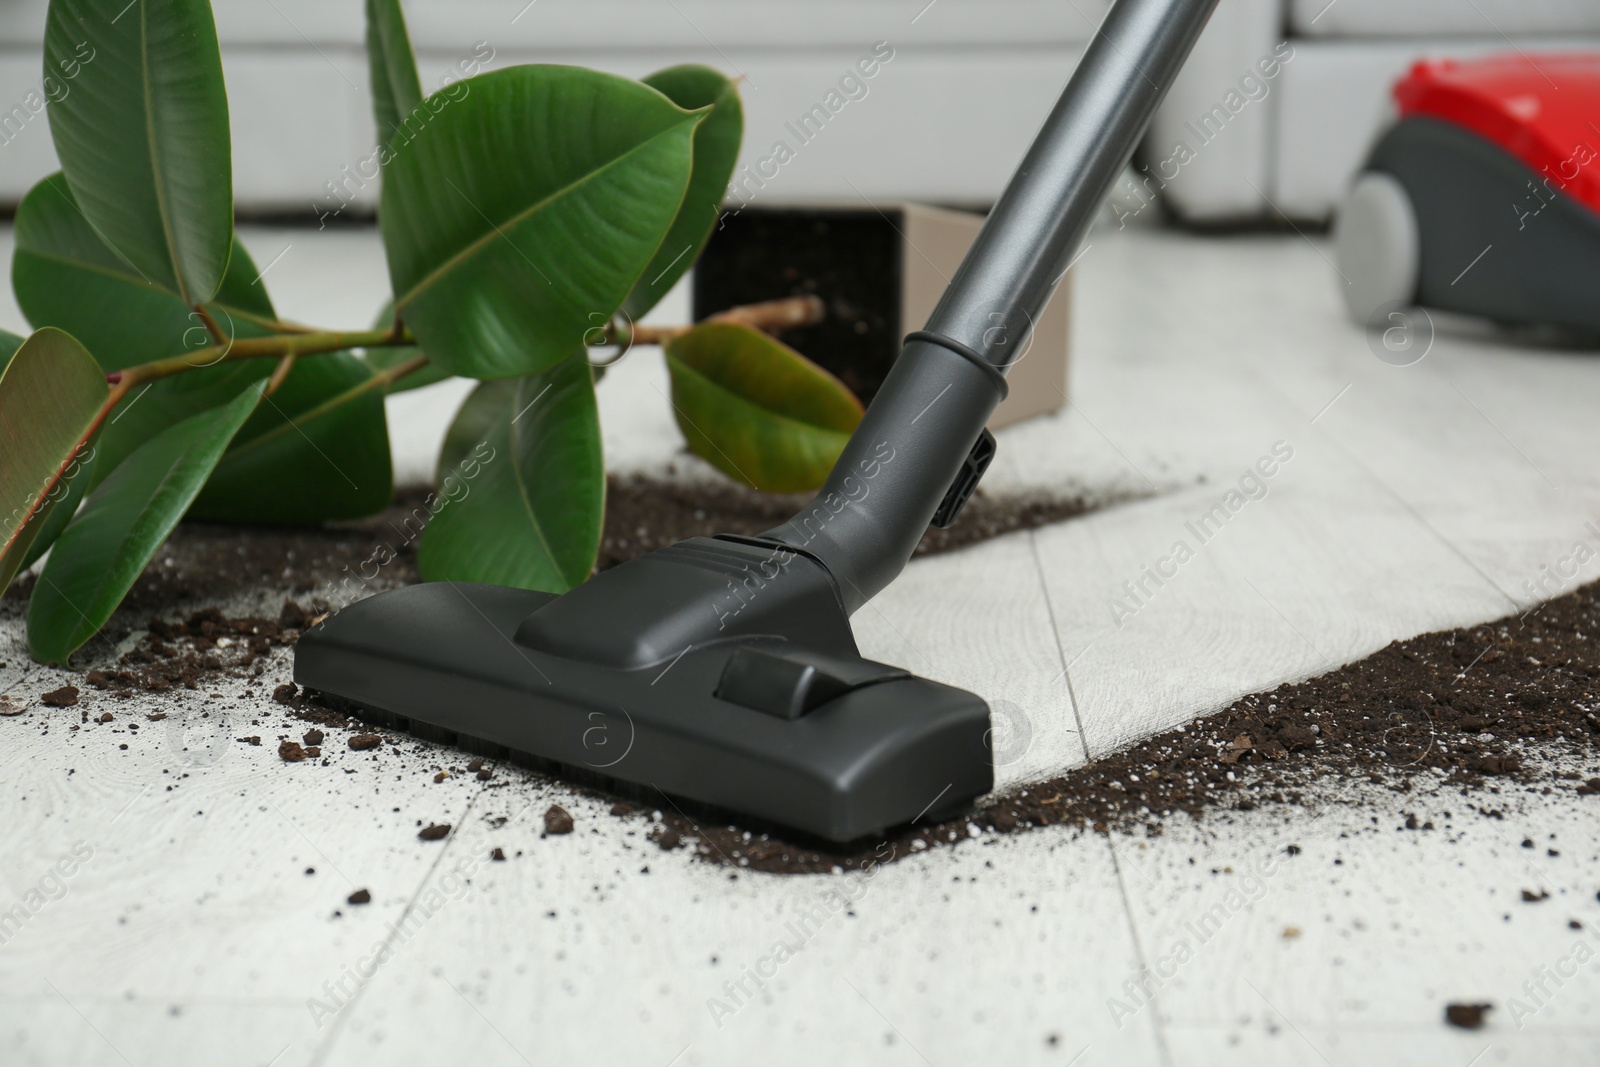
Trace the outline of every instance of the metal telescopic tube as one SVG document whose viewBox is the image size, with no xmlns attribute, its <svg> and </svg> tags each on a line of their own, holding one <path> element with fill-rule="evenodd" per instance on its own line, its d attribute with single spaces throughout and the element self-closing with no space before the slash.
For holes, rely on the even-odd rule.
<svg viewBox="0 0 1600 1067">
<path fill-rule="evenodd" d="M 926 327 L 946 343 L 913 338 L 906 346 L 815 500 L 791 520 L 766 535 L 803 548 L 823 561 L 837 581 L 847 609 L 853 612 L 894 579 L 904 566 L 1005 390 L 1004 374 L 1026 342 L 1099 206 L 1191 50 L 1217 0 L 1116 0 L 1048 119 L 990 214 Z"/>
</svg>

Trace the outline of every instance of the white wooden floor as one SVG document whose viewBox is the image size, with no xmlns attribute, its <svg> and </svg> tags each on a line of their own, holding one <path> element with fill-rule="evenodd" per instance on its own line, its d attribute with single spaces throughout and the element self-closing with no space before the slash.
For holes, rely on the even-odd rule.
<svg viewBox="0 0 1600 1067">
<path fill-rule="evenodd" d="M 279 764 L 273 749 L 226 742 L 241 732 L 279 733 L 262 694 L 140 699 L 175 716 L 135 738 L 98 725 L 69 735 L 77 708 L 0 720 L 0 1056 L 4 1064 L 737 1064 L 1034 1062 L 1068 1064 L 1539 1064 L 1600 1059 L 1600 902 L 1595 810 L 1547 796 L 1497 797 L 1504 821 L 1476 816 L 1459 795 L 1383 797 L 1291 816 L 1261 811 L 1141 840 L 1051 831 L 972 842 L 859 877 L 738 876 L 654 849 L 641 830 L 560 789 L 430 776 L 453 752 L 378 759 L 339 750 L 333 767 Z M 856 620 L 865 653 L 976 690 L 1007 710 L 1017 741 L 1002 781 L 1017 787 L 1281 681 L 1317 672 L 1418 632 L 1497 617 L 1533 600 L 1523 584 L 1570 551 L 1600 514 L 1600 363 L 1594 354 L 1509 346 L 1443 328 L 1420 364 L 1390 367 L 1340 318 L 1326 247 L 1297 237 L 1204 238 L 1132 231 L 1096 236 L 1078 267 L 1073 404 L 1063 415 L 1003 432 L 990 492 L 1065 487 L 1151 497 L 1052 528 L 918 563 Z M 383 297 L 382 252 L 367 232 L 251 229 L 244 238 L 269 272 L 281 313 L 321 324 L 362 325 Z M 678 462 L 658 353 L 639 350 L 601 385 L 610 461 L 622 469 Z M 422 478 L 451 405 L 449 385 L 392 402 L 401 474 Z M 0 607 L 0 691 L 35 698 L 65 678 L 27 663 L 15 604 Z M 1290 455 L 1203 546 L 1190 527 L 1275 448 Z M 1195 551 L 1159 589 L 1111 604 L 1182 540 Z M 1489 1027 L 1469 1033 L 1442 1025 L 1448 1000 L 1495 1002 Z M 578 833 L 540 839 L 540 814 L 555 799 L 574 812 Z M 759 965 L 771 976 L 747 1003 L 728 985 Z M 417 842 L 417 819 L 458 827 L 445 843 Z M 1408 810 L 1434 819 L 1437 832 L 1395 832 Z M 761 963 L 779 941 L 804 944 L 782 964 Z M 821 923 L 802 936 L 789 927 L 820 904 Z M 90 689 L 84 709 L 130 711 Z M 14 306 L 0 301 L 0 327 L 21 328 Z M 374 902 L 351 909 L 343 897 L 363 886 Z"/>
</svg>

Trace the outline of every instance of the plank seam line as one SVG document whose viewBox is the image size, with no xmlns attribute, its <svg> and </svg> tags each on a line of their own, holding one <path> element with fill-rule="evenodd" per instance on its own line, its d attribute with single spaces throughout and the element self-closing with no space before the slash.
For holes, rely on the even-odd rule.
<svg viewBox="0 0 1600 1067">
<path fill-rule="evenodd" d="M 353 1009 L 372 983 L 370 978 L 360 986 L 353 997 L 340 1008 L 326 1037 L 316 1048 L 309 1062 L 310 1067 L 317 1067 L 327 1059 Z M 449 853 L 449 848 L 443 848 L 419 881 L 415 890 L 398 919 L 391 925 L 389 934 L 383 941 L 383 947 L 390 950 L 391 959 L 395 954 L 392 948 L 395 939 L 440 865 Z M 475 792 L 462 812 L 457 827 L 465 827 L 468 816 L 488 786 L 484 786 Z M 453 836 L 447 844 L 455 842 Z"/>
</svg>

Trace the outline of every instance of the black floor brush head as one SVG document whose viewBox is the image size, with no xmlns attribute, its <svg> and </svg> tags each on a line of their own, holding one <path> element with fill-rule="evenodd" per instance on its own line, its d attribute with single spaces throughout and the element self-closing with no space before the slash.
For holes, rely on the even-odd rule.
<svg viewBox="0 0 1600 1067">
<path fill-rule="evenodd" d="M 993 788 L 987 705 L 972 694 L 860 657 L 828 572 L 811 558 L 785 546 L 755 540 L 695 538 L 608 571 L 563 596 L 465 583 L 430 583 L 387 592 L 347 607 L 302 636 L 296 651 L 295 681 L 359 708 L 366 717 L 435 741 L 593 782 L 614 781 L 740 814 L 836 842 L 850 841 L 960 806 Z"/>
</svg>

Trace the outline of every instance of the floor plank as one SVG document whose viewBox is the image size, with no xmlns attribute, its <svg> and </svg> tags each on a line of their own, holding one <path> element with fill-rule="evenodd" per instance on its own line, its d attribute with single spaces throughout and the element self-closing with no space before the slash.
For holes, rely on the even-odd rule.
<svg viewBox="0 0 1600 1067">
<path fill-rule="evenodd" d="M 1118 1029 L 1101 1011 L 1091 973 L 1111 961 L 1136 966 L 1106 850 L 1097 840 L 1052 831 L 1025 846 L 999 840 L 882 869 L 878 874 L 791 881 L 687 866 L 634 839 L 578 834 L 557 844 L 566 854 L 559 863 L 498 865 L 477 885 L 468 906 L 444 914 L 417 937 L 417 950 L 378 973 L 322 1062 L 332 1065 L 367 1063 L 401 1049 L 418 1062 L 481 1054 L 491 1062 L 748 1063 L 757 1048 L 762 1062 L 1024 1062 L 1052 1051 L 1064 1062 L 1089 1045 L 1102 1062 L 1155 1062 L 1153 1019 Z M 981 958 L 1039 961 L 981 981 L 946 981 Z M 726 985 L 758 967 L 769 973 L 747 998 Z M 1096 961 L 1094 967 L 1054 967 L 1043 963 L 1068 956 Z M 800 948 L 788 960 L 765 963 L 780 941 Z M 827 901 L 835 890 L 854 899 L 835 912 Z M 598 1025 L 562 1025 L 578 1018 Z"/>
<path fill-rule="evenodd" d="M 1063 672 L 1063 663 L 1041 577 L 1036 567 L 1031 534 L 1004 537 L 961 553 L 921 560 L 854 616 L 853 623 L 863 655 L 902 666 L 936 680 L 983 693 L 995 724 L 996 788 L 1002 791 L 1084 760 L 1077 719 Z"/>
</svg>

